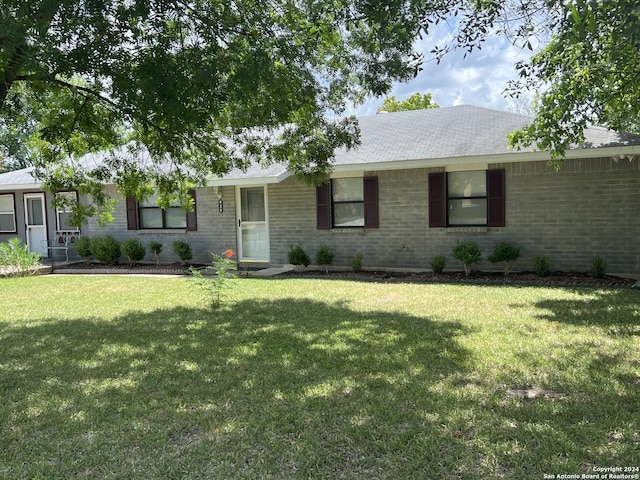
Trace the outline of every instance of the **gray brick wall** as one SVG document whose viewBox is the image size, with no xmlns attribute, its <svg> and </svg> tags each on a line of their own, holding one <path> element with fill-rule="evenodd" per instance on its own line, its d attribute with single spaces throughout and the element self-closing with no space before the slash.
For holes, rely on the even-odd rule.
<svg viewBox="0 0 640 480">
<path fill-rule="evenodd" d="M 364 267 L 426 268 L 433 255 L 443 254 L 447 256 L 447 267 L 461 269 L 462 265 L 451 257 L 450 248 L 460 239 L 473 239 L 480 244 L 485 259 L 498 241 L 508 240 L 522 246 L 522 257 L 513 268 L 523 270 L 532 270 L 532 258 L 537 255 L 549 256 L 552 269 L 580 271 L 589 270 L 593 256 L 600 255 L 606 260 L 609 272 L 640 273 L 640 162 L 637 158 L 632 161 L 604 158 L 587 160 L 567 160 L 558 172 L 544 162 L 493 164 L 489 168 L 504 168 L 506 172 L 506 228 L 428 228 L 428 201 L 427 180 L 429 169 L 402 170 L 365 173 L 379 176 L 380 229 L 317 231 L 315 224 L 315 189 L 292 179 L 269 187 L 272 264 L 287 263 L 286 253 L 290 245 L 301 243 L 313 259 L 319 246 L 326 243 L 336 254 L 335 265 L 349 266 L 356 251 L 364 252 Z M 479 268 L 488 270 L 501 268 L 484 260 Z"/>
<path fill-rule="evenodd" d="M 489 164 L 490 168 L 504 168 L 506 173 L 506 228 L 428 228 L 428 173 L 442 169 L 420 169 L 364 172 L 378 177 L 380 228 L 316 230 L 315 189 L 293 178 L 267 187 L 270 233 L 271 265 L 288 264 L 287 251 L 291 245 L 302 244 L 314 261 L 319 245 L 327 244 L 335 253 L 335 265 L 349 267 L 356 252 L 364 253 L 364 267 L 409 268 L 425 269 L 434 255 L 447 255 L 447 268 L 462 269 L 462 265 L 451 257 L 450 249 L 458 240 L 473 239 L 480 244 L 485 259 L 498 241 L 508 240 L 522 246 L 522 256 L 513 269 L 532 270 L 532 258 L 537 255 L 549 256 L 552 270 L 588 271 L 593 256 L 600 255 L 606 260 L 609 272 L 640 274 L 640 159 L 615 161 L 603 158 L 588 160 L 567 160 L 558 172 L 544 162 Z M 119 198 L 113 187 L 109 187 L 109 193 L 120 200 L 115 208 L 113 222 L 100 228 L 93 219 L 83 232 L 93 235 L 112 233 L 119 239 L 136 236 L 146 243 L 154 239 L 165 244 L 161 260 L 167 262 L 177 261 L 172 249 L 172 242 L 179 239 L 192 243 L 195 262 L 210 262 L 212 252 L 221 252 L 229 248 L 237 249 L 235 187 L 222 187 L 224 213 L 218 213 L 218 201 L 213 188 L 197 189 L 197 232 L 144 230 L 127 231 L 124 200 Z M 484 260 L 480 268 L 486 270 L 501 268 Z"/>
<path fill-rule="evenodd" d="M 111 197 L 118 200 L 113 212 L 114 220 L 101 227 L 93 218 L 84 230 L 88 235 L 95 236 L 110 233 L 120 240 L 132 237 L 138 238 L 145 245 L 152 241 L 160 241 L 163 245 L 163 250 L 160 256 L 160 262 L 175 262 L 179 260 L 173 252 L 173 242 L 177 240 L 187 241 L 191 244 L 194 255 L 193 262 L 198 263 L 211 263 L 211 252 L 220 253 L 229 248 L 236 250 L 235 208 L 234 187 L 220 187 L 224 207 L 223 213 L 218 212 L 218 200 L 213 188 L 201 188 L 196 190 L 196 205 L 198 230 L 193 232 L 186 232 L 182 230 L 127 230 L 126 207 L 124 199 L 118 194 L 113 186 L 109 186 L 105 189 Z M 148 252 L 145 260 L 152 261 L 152 255 Z"/>
</svg>

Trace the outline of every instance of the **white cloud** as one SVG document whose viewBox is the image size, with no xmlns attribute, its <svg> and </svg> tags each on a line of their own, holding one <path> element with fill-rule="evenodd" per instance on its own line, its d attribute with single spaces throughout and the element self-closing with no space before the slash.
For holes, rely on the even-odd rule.
<svg viewBox="0 0 640 480">
<path fill-rule="evenodd" d="M 507 85 L 508 80 L 517 79 L 518 75 L 515 65 L 518 61 L 528 59 L 532 52 L 515 47 L 503 36 L 490 36 L 484 43 L 481 49 L 465 54 L 464 50 L 457 50 L 446 55 L 438 65 L 430 52 L 434 45 L 442 45 L 451 37 L 450 24 L 445 24 L 417 43 L 416 48 L 424 53 L 425 59 L 423 69 L 416 78 L 407 83 L 399 83 L 394 86 L 390 94 L 402 101 L 414 93 L 431 93 L 435 102 L 442 106 L 451 106 L 464 104 L 480 106 L 502 110 L 507 109 L 507 102 L 503 93 Z M 357 116 L 375 114 L 378 107 L 382 104 L 383 98 L 373 98 L 353 111 Z"/>
</svg>

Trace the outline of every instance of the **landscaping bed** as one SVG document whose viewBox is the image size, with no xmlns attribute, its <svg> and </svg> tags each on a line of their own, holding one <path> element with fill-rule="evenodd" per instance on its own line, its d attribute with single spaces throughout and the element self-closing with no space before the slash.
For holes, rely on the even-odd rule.
<svg viewBox="0 0 640 480">
<path fill-rule="evenodd" d="M 331 271 L 327 273 L 323 271 L 313 270 L 287 272 L 283 275 L 292 277 L 311 278 L 351 279 L 355 280 L 381 282 L 411 282 L 481 284 L 504 285 L 549 286 L 575 286 L 598 287 L 630 288 L 640 283 L 635 279 L 606 275 L 602 278 L 594 278 L 587 273 L 577 272 L 553 272 L 546 276 L 541 277 L 532 272 L 511 272 L 506 278 L 502 272 L 494 272 L 474 271 L 469 276 L 465 276 L 464 272 L 445 272 L 438 274 L 430 272 L 411 272 L 367 271 L 356 272 L 350 271 Z"/>
<path fill-rule="evenodd" d="M 532 272 L 511 272 L 507 277 L 501 272 L 474 271 L 467 277 L 463 272 L 453 271 L 437 274 L 425 271 L 419 272 L 387 271 L 359 271 L 361 272 L 332 270 L 328 272 L 310 269 L 308 270 L 287 272 L 279 275 L 290 277 L 329 279 L 339 279 L 378 282 L 452 283 L 471 284 L 546 286 L 575 286 L 625 288 L 640 286 L 636 279 L 607 275 L 602 278 L 594 278 L 586 272 L 564 272 L 556 271 L 542 277 Z M 54 266 L 54 272 L 64 273 L 109 274 L 159 274 L 182 275 L 188 274 L 190 266 L 202 270 L 210 265 L 202 264 L 194 264 L 184 265 L 180 262 L 155 264 L 147 263 L 140 263 L 132 266 L 127 264 L 106 265 L 101 263 L 89 263 L 80 262 Z"/>
</svg>

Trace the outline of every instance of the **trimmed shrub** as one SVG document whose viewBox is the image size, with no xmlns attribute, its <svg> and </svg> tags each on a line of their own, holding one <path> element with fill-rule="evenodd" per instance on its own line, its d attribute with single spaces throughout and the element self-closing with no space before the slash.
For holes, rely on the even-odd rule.
<svg viewBox="0 0 640 480">
<path fill-rule="evenodd" d="M 521 248 L 507 241 L 502 241 L 496 245 L 491 255 L 488 256 L 488 260 L 492 263 L 503 263 L 504 267 L 504 275 L 508 277 L 511 263 L 517 260 L 520 256 Z"/>
<path fill-rule="evenodd" d="M 306 252 L 301 245 L 297 245 L 293 246 L 290 246 L 288 253 L 288 261 L 292 264 L 299 268 L 301 266 L 307 267 L 310 263 L 310 257 Z"/>
<path fill-rule="evenodd" d="M 591 266 L 590 273 L 593 278 L 604 278 L 606 271 L 606 263 L 604 259 L 600 256 L 594 256 L 591 262 Z"/>
<path fill-rule="evenodd" d="M 128 259 L 129 265 L 133 266 L 138 262 L 143 259 L 146 253 L 146 249 L 138 239 L 132 238 L 128 238 L 122 242 L 121 248 L 122 252 Z"/>
<path fill-rule="evenodd" d="M 549 275 L 550 271 L 550 262 L 548 257 L 542 256 L 534 256 L 533 259 L 534 271 L 538 276 L 543 277 Z"/>
<path fill-rule="evenodd" d="M 78 255 L 82 257 L 88 265 L 91 261 L 92 256 L 91 247 L 91 238 L 83 235 L 76 238 L 73 245 Z"/>
<path fill-rule="evenodd" d="M 183 265 L 186 265 L 193 257 L 191 245 L 187 242 L 178 240 L 173 243 L 173 250 L 176 255 L 181 261 Z"/>
<path fill-rule="evenodd" d="M 430 263 L 432 271 L 436 274 L 440 274 L 443 273 L 444 268 L 446 264 L 446 257 L 443 255 L 437 255 L 432 258 Z"/>
<path fill-rule="evenodd" d="M 462 263 L 463 263 L 466 277 L 470 275 L 473 265 L 479 264 L 482 258 L 480 246 L 474 241 L 467 240 L 463 241 L 458 241 L 452 248 L 452 253 L 454 257 Z"/>
<path fill-rule="evenodd" d="M 111 234 L 100 237 L 93 237 L 90 241 L 90 247 L 91 253 L 95 259 L 102 263 L 109 265 L 112 265 L 116 263 L 121 255 L 120 244 Z"/>
<path fill-rule="evenodd" d="M 162 247 L 163 247 L 162 243 L 155 241 L 151 241 L 148 245 L 148 247 L 149 251 L 153 254 L 156 261 L 156 264 L 159 264 L 159 256 L 162 251 Z"/>
<path fill-rule="evenodd" d="M 325 272 L 328 273 L 328 266 L 333 264 L 334 258 L 334 254 L 327 245 L 321 245 L 316 253 L 316 264 L 320 266 L 325 266 Z"/>
<path fill-rule="evenodd" d="M 363 256 L 363 252 L 357 252 L 354 256 L 352 260 L 352 269 L 354 272 L 358 272 L 362 271 Z"/>
<path fill-rule="evenodd" d="M 34 252 L 29 252 L 27 245 L 23 245 L 21 239 L 17 238 L 12 238 L 5 242 L 0 244 L 0 267 L 4 268 L 4 273 L 8 276 L 25 276 L 35 273 L 34 267 L 39 266 L 41 258 L 39 254 Z"/>
</svg>

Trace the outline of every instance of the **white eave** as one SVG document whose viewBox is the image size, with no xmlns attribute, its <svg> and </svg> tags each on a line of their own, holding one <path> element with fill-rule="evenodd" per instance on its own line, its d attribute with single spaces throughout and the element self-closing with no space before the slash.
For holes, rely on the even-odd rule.
<svg viewBox="0 0 640 480">
<path fill-rule="evenodd" d="M 545 151 L 521 152 L 515 151 L 501 154 L 492 154 L 458 157 L 429 158 L 423 159 L 398 160 L 385 162 L 348 164 L 334 165 L 333 171 L 337 173 L 348 172 L 399 170 L 422 168 L 441 168 L 445 167 L 484 164 L 533 162 L 538 161 L 551 161 L 550 153 Z M 625 158 L 629 159 L 640 155 L 640 146 L 618 146 L 598 148 L 569 150 L 562 159 L 574 159 L 611 158 L 615 161 Z"/>
<path fill-rule="evenodd" d="M 265 184 L 276 184 L 282 182 L 293 175 L 290 171 L 285 170 L 278 174 L 262 176 L 233 176 L 210 179 L 207 184 L 209 186 L 235 186 Z"/>
</svg>

